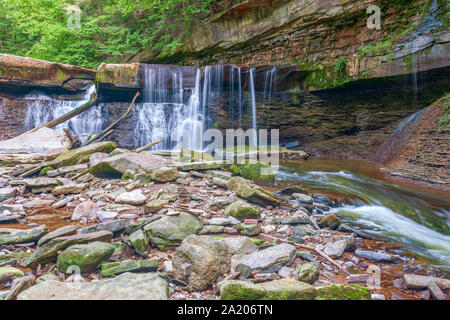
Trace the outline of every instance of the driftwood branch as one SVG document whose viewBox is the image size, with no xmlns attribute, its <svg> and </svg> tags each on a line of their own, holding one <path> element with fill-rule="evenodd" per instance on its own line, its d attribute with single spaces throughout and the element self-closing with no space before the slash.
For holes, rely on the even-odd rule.
<svg viewBox="0 0 450 320">
<path fill-rule="evenodd" d="M 271 236 L 267 235 L 262 235 L 265 237 L 287 243 L 289 243 L 299 248 L 308 250 L 313 251 L 320 256 L 343 272 L 348 275 L 350 275 L 344 268 L 331 258 L 322 251 L 314 247 L 306 245 L 301 244 L 293 243 L 289 241 Z"/>
<path fill-rule="evenodd" d="M 136 149 L 135 152 L 138 153 L 139 153 L 152 147 L 155 145 L 156 145 L 163 142 L 164 140 L 162 139 L 160 140 L 159 140 L 152 142 L 151 143 Z"/>
<path fill-rule="evenodd" d="M 90 144 L 99 139 L 110 131 L 119 123 L 126 118 L 127 118 L 133 107 L 136 100 L 140 95 L 140 94 L 139 90 L 135 95 L 126 113 L 120 118 L 105 129 L 92 138 L 86 143 L 84 144 L 86 145 Z"/>
</svg>

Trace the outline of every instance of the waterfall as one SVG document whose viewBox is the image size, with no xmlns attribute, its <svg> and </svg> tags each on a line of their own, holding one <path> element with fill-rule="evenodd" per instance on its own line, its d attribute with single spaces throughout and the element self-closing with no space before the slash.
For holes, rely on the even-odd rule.
<svg viewBox="0 0 450 320">
<path fill-rule="evenodd" d="M 264 72 L 264 77 L 263 104 L 267 104 L 270 105 L 272 96 L 272 92 L 275 91 L 276 85 L 276 81 L 277 69 L 278 68 L 274 67 Z"/>
<path fill-rule="evenodd" d="M 406 143 L 410 137 L 417 127 L 422 114 L 427 109 L 423 109 L 413 114 L 408 117 L 396 128 L 392 134 L 383 144 L 377 151 L 373 160 L 386 164 L 392 161 L 396 156 L 400 150 Z"/>
<path fill-rule="evenodd" d="M 91 85 L 85 93 L 81 100 L 60 100 L 54 99 L 47 95 L 40 93 L 31 93 L 24 98 L 30 101 L 27 105 L 27 109 L 25 119 L 25 129 L 28 130 L 41 126 L 81 106 L 89 101 L 91 94 L 95 92 L 95 85 Z M 91 134 L 95 134 L 100 132 L 104 126 L 106 115 L 106 111 L 103 105 L 96 105 L 65 122 L 60 124 L 52 129 L 60 131 L 67 127 L 74 136 L 78 136 L 83 141 Z"/>
<path fill-rule="evenodd" d="M 252 116 L 252 128 L 254 131 L 253 144 L 256 145 L 258 144 L 258 139 L 257 141 L 258 136 L 257 131 L 257 122 L 256 105 L 255 88 L 254 81 L 254 77 L 255 69 L 251 68 L 249 73 L 250 81 L 250 94 L 251 98 Z"/>
</svg>

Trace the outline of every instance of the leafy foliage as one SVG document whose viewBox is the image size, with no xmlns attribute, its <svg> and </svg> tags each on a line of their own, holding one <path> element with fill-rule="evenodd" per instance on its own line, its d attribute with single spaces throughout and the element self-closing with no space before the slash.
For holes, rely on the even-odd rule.
<svg viewBox="0 0 450 320">
<path fill-rule="evenodd" d="M 442 110 L 443 112 L 443 114 L 439 121 L 438 133 L 439 132 L 440 132 L 446 127 L 450 125 L 450 109 L 449 111 L 450 105 L 450 94 L 449 92 L 442 100 L 444 101 Z"/>
<path fill-rule="evenodd" d="M 95 68 L 102 62 L 112 63 L 125 61 L 138 53 L 144 48 L 152 47 L 160 56 L 172 54 L 181 48 L 184 40 L 197 19 L 208 15 L 209 10 L 212 0 L 53 0 L 0 0 L 0 53 L 6 53 Z M 70 28 L 68 22 L 71 17 L 68 5 L 76 5 L 81 9 L 80 20 L 80 28 Z"/>
</svg>

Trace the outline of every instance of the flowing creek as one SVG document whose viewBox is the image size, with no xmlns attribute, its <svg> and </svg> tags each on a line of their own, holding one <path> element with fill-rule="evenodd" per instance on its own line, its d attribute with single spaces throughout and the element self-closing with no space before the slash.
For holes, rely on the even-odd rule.
<svg viewBox="0 0 450 320">
<path fill-rule="evenodd" d="M 329 199 L 325 200 L 320 197 L 315 197 L 314 204 L 320 206 L 327 205 L 322 209 L 315 209 L 316 213 L 336 213 L 343 221 L 362 232 L 401 244 L 409 253 L 433 265 L 446 272 L 450 271 L 450 198 L 445 194 L 433 193 L 423 190 L 393 183 L 384 177 L 378 164 L 366 161 L 355 160 L 312 159 L 302 162 L 285 162 L 281 164 L 277 177 L 278 186 L 289 185 L 297 183 L 313 194 L 323 194 Z"/>
</svg>

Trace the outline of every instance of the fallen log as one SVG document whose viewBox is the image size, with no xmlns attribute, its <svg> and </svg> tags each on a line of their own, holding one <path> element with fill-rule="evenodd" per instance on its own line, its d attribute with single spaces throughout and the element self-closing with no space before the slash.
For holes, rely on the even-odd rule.
<svg viewBox="0 0 450 320">
<path fill-rule="evenodd" d="M 34 132 L 44 127 L 52 128 L 68 120 L 89 109 L 100 102 L 100 100 L 94 92 L 91 96 L 89 101 L 81 106 L 72 110 L 71 111 L 56 119 L 39 127 L 33 129 L 27 132 L 30 133 Z"/>
<path fill-rule="evenodd" d="M 102 131 L 85 143 L 85 145 L 88 145 L 99 139 L 110 131 L 119 123 L 126 118 L 127 118 L 133 107 L 136 100 L 140 95 L 140 93 L 141 92 L 137 91 L 127 111 L 124 115 L 109 126 L 104 130 Z"/>
<path fill-rule="evenodd" d="M 152 147 L 158 144 L 163 142 L 164 140 L 162 139 L 160 140 L 158 140 L 150 143 L 146 145 L 136 149 L 135 152 L 138 153 L 139 153 Z"/>
</svg>

